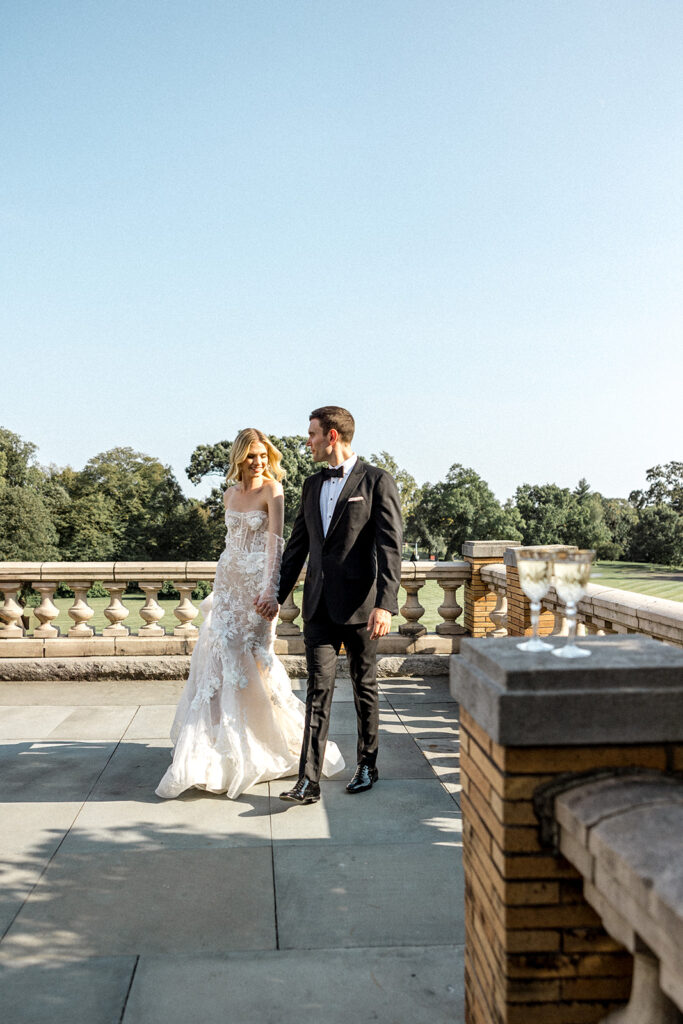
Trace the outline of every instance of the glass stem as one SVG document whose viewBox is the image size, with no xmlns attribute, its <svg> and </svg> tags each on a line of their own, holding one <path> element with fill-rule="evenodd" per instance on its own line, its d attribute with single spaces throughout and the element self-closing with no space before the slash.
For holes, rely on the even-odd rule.
<svg viewBox="0 0 683 1024">
<path fill-rule="evenodd" d="M 568 622 L 568 627 L 567 640 L 565 646 L 569 647 L 574 646 L 575 642 L 577 621 L 576 619 L 577 611 L 577 607 L 575 603 L 567 603 L 566 608 L 566 615 Z"/>
<path fill-rule="evenodd" d="M 530 612 L 532 631 L 532 639 L 538 639 L 538 628 L 541 605 L 539 601 L 530 601 Z"/>
</svg>

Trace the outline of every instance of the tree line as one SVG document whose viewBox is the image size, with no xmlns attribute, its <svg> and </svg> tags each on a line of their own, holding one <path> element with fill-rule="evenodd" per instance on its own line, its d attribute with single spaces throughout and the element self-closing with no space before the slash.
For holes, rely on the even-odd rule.
<svg viewBox="0 0 683 1024">
<path fill-rule="evenodd" d="M 82 470 L 38 464 L 36 445 L 0 427 L 0 560 L 43 561 L 208 560 L 217 558 L 224 544 L 223 480 L 229 464 L 231 443 L 227 441 L 196 446 L 186 471 L 193 484 L 215 475 L 220 482 L 203 501 L 185 496 L 170 467 L 155 458 L 121 446 L 90 458 Z M 634 561 L 683 566 L 683 462 L 670 462 L 647 469 L 647 489 L 632 491 L 628 498 L 608 498 L 593 490 L 583 478 L 573 490 L 553 484 L 521 484 L 510 499 L 502 504 L 475 470 L 454 462 L 442 482 L 420 484 L 386 452 L 371 455 L 369 461 L 393 473 L 399 488 L 407 544 L 418 547 L 420 555 L 448 560 L 459 558 L 464 540 L 503 538 L 530 544 L 564 543 L 594 548 L 601 559 Z M 302 435 L 272 437 L 282 454 L 285 471 L 285 534 L 291 531 L 304 478 L 321 468 L 313 462 Z"/>
</svg>

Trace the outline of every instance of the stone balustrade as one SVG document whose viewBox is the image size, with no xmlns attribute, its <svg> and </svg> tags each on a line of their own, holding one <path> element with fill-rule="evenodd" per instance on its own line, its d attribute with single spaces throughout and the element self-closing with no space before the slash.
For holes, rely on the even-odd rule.
<svg viewBox="0 0 683 1024">
<path fill-rule="evenodd" d="M 199 606 L 190 597 L 198 582 L 213 580 L 217 563 L 209 562 L 171 562 L 51 563 L 0 562 L 0 590 L 5 600 L 0 606 L 0 658 L 140 654 L 144 655 L 190 654 L 198 633 Z M 463 611 L 456 598 L 457 591 L 469 579 L 470 567 L 466 562 L 403 562 L 401 580 L 407 598 L 400 610 L 398 630 L 380 641 L 380 653 L 394 655 L 435 654 L 448 655 L 457 651 L 465 628 L 457 622 Z M 290 594 L 280 611 L 275 647 L 277 654 L 303 654 L 304 646 L 294 594 Z M 426 611 L 420 603 L 420 592 L 428 581 L 436 581 L 443 594 L 436 631 L 430 634 L 421 620 Z M 95 611 L 88 603 L 87 593 L 94 582 L 101 582 L 110 595 L 104 614 L 109 624 L 98 634 L 90 623 Z M 65 583 L 75 592 L 68 614 L 73 623 L 63 637 L 54 622 L 59 613 L 53 598 L 59 583 Z M 126 621 L 130 613 L 124 596 L 130 584 L 136 582 L 146 597 L 139 614 L 144 623 L 134 635 Z M 177 622 L 169 633 L 161 621 L 165 613 L 157 598 L 164 581 L 171 581 L 181 597 L 172 612 Z M 27 636 L 23 618 L 26 611 L 18 598 L 25 583 L 38 592 L 41 602 L 32 610 L 39 625 Z"/>
<path fill-rule="evenodd" d="M 0 606 L 0 657 L 49 657 L 84 654 L 157 654 L 190 653 L 197 634 L 198 605 L 190 599 L 197 582 L 213 578 L 216 562 L 34 563 L 0 562 L 0 589 L 5 601 Z M 463 549 L 464 561 L 443 562 L 421 561 L 403 563 L 401 581 L 407 597 L 400 610 L 397 630 L 381 640 L 380 653 L 390 655 L 434 654 L 445 655 L 457 652 L 461 636 L 486 637 L 520 636 L 530 633 L 529 605 L 519 586 L 515 558 L 516 542 L 504 540 L 467 542 Z M 683 602 L 659 599 L 592 583 L 578 606 L 577 635 L 643 634 L 683 648 Z M 298 607 L 292 593 L 281 608 L 276 643 L 277 654 L 304 654 Z M 567 628 L 563 606 L 552 586 L 542 604 L 539 633 L 545 636 L 565 636 Z M 87 591 L 94 581 L 102 582 L 111 596 L 104 613 L 109 623 L 98 635 L 91 625 L 93 610 L 87 599 Z M 443 592 L 435 632 L 427 632 L 420 595 L 427 581 L 435 581 Z M 75 595 L 68 613 L 73 623 L 63 637 L 53 622 L 59 613 L 53 599 L 58 582 L 69 584 Z M 172 581 L 181 596 L 173 612 L 177 623 L 169 633 L 161 622 L 164 612 L 156 597 L 164 580 Z M 41 601 L 33 611 L 39 624 L 30 637 L 26 635 L 19 596 L 23 584 L 30 584 L 38 593 Z M 135 581 L 146 596 L 140 615 L 144 623 L 134 635 L 126 622 L 130 611 L 124 599 L 126 588 Z M 456 599 L 457 590 L 464 585 L 463 608 Z"/>
<path fill-rule="evenodd" d="M 521 590 L 517 573 L 515 552 L 520 546 L 503 541 L 467 542 L 465 547 L 472 565 L 472 581 L 466 589 L 465 620 L 470 635 L 479 637 L 522 636 L 531 633 L 528 601 Z M 588 635 L 640 634 L 683 648 L 683 602 L 661 599 L 590 582 L 577 610 L 577 636 Z M 565 636 L 568 628 L 563 606 L 553 586 L 543 600 L 539 628 L 540 636 Z M 468 607 L 469 595 L 472 607 Z"/>
</svg>

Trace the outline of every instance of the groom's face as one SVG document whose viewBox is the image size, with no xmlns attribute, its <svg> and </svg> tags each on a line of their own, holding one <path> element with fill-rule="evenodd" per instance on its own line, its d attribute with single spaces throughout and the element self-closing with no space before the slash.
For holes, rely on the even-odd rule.
<svg viewBox="0 0 683 1024">
<path fill-rule="evenodd" d="M 311 451 L 314 462 L 318 462 L 327 461 L 330 454 L 331 454 L 334 443 L 332 435 L 336 435 L 336 431 L 331 431 L 330 434 L 324 434 L 320 423 L 316 418 L 312 418 L 309 423 L 307 446 Z"/>
</svg>

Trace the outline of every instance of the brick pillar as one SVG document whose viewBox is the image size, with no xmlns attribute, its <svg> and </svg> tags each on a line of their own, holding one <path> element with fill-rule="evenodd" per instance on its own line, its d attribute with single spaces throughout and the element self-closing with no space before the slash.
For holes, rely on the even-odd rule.
<svg viewBox="0 0 683 1024">
<path fill-rule="evenodd" d="M 464 594 L 464 627 L 471 637 L 481 638 L 496 627 L 489 618 L 490 612 L 496 607 L 496 596 L 481 579 L 481 568 L 492 563 L 502 563 L 505 550 L 519 546 L 517 542 L 505 540 L 496 540 L 492 541 L 466 541 L 463 547 L 463 559 L 471 565 L 471 578 L 465 583 Z"/>
<path fill-rule="evenodd" d="M 561 663 L 549 654 L 519 656 L 515 640 L 507 638 L 483 645 L 464 639 L 460 655 L 451 658 L 451 691 L 461 704 L 461 762 L 466 921 L 466 1024 L 594 1024 L 629 997 L 632 957 L 606 934 L 596 913 L 583 898 L 583 878 L 564 858 L 541 845 L 532 801 L 535 789 L 559 774 L 631 766 L 670 771 L 683 763 L 683 652 L 644 637 L 594 637 L 580 642 L 593 650 L 591 659 Z"/>
<path fill-rule="evenodd" d="M 519 550 L 534 550 L 534 546 L 522 547 L 518 545 L 514 548 L 509 548 L 503 559 L 506 566 L 506 585 L 508 605 L 507 627 L 509 636 L 522 636 L 531 634 L 530 605 L 520 586 L 515 552 Z M 550 611 L 542 610 L 539 619 L 539 635 L 544 636 L 550 635 L 554 628 L 554 614 Z M 542 545 L 537 547 L 547 548 L 554 551 L 576 550 L 576 546 L 558 545 Z"/>
</svg>

